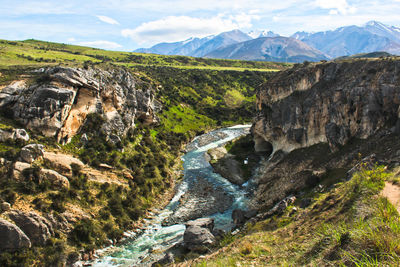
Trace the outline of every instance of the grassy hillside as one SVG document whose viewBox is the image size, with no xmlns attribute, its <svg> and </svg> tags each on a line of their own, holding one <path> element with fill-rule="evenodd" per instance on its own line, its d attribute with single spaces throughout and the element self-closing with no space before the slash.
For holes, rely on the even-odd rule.
<svg viewBox="0 0 400 267">
<path fill-rule="evenodd" d="M 269 71 L 276 71 L 290 66 L 290 64 L 265 62 L 232 60 L 227 60 L 209 59 L 180 56 L 167 56 L 126 52 L 109 51 L 87 47 L 63 44 L 33 40 L 19 41 L 12 41 L 0 40 L 0 67 L 22 65 L 52 65 L 61 63 L 71 65 L 87 62 L 99 63 L 100 62 L 108 62 L 129 67 L 146 65 L 169 66 L 186 69 L 203 69 L 226 70 L 234 70 L 241 71 L 246 70 Z"/>
<path fill-rule="evenodd" d="M 383 167 L 378 166 L 371 170 L 362 170 L 354 175 L 351 180 L 337 183 L 332 188 L 315 190 L 306 197 L 312 197 L 312 204 L 304 209 L 300 208 L 301 198 L 292 205 L 288 206 L 282 215 L 277 215 L 255 224 L 248 225 L 247 230 L 236 236 L 228 236 L 220 243 L 225 246 L 213 255 L 209 256 L 205 259 L 192 262 L 192 266 L 397 266 L 400 261 L 400 219 L 398 211 L 387 199 L 379 194 L 385 185 L 385 181 L 399 181 L 399 168 L 390 173 Z"/>
</svg>

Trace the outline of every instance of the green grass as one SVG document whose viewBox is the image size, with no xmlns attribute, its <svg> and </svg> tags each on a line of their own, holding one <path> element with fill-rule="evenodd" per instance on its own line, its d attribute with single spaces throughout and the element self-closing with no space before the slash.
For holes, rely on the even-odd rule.
<svg viewBox="0 0 400 267">
<path fill-rule="evenodd" d="M 383 189 L 385 180 L 390 180 L 395 174 L 386 172 L 386 168 L 380 166 L 370 170 L 363 170 L 355 174 L 351 180 L 343 183 L 336 184 L 335 188 L 325 193 L 314 193 L 314 203 L 307 209 L 292 213 L 293 206 L 289 206 L 282 216 L 276 216 L 249 226 L 244 234 L 236 238 L 227 237 L 224 249 L 206 260 L 199 260 L 192 266 L 396 266 L 400 260 L 400 217 L 395 207 L 385 198 L 380 196 L 379 192 Z"/>
<path fill-rule="evenodd" d="M 210 59 L 181 56 L 169 56 L 128 52 L 110 51 L 81 46 L 63 44 L 33 40 L 19 41 L 14 41 L 0 40 L 0 68 L 25 65 L 26 66 L 51 65 L 59 64 L 78 65 L 89 61 L 94 63 L 107 62 L 127 67 L 148 66 L 166 66 L 184 69 L 197 69 L 222 70 L 243 71 L 247 70 L 252 71 L 276 71 L 290 67 L 292 64 L 255 61 L 227 60 L 219 59 Z"/>
</svg>

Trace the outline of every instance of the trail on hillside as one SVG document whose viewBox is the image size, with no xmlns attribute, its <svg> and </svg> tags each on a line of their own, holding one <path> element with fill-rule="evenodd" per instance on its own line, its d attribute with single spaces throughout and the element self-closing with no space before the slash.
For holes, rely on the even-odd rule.
<svg viewBox="0 0 400 267">
<path fill-rule="evenodd" d="M 387 198 L 396 208 L 399 213 L 400 213 L 400 187 L 390 182 L 385 182 L 385 186 L 381 193 L 381 195 Z"/>
</svg>

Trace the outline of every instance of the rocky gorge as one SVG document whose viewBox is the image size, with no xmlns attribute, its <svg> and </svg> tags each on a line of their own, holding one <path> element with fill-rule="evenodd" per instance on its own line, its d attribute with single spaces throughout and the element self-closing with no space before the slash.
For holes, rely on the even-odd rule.
<svg viewBox="0 0 400 267">
<path fill-rule="evenodd" d="M 339 182 L 347 181 L 364 166 L 371 167 L 383 163 L 389 168 L 400 166 L 400 64 L 398 60 L 390 58 L 300 64 L 275 74 L 258 89 L 256 99 L 256 116 L 248 136 L 249 125 L 223 128 L 206 133 L 210 128 L 184 134 L 176 125 L 168 129 L 162 124 L 169 121 L 202 120 L 204 115 L 186 113 L 187 104 L 165 108 L 172 100 L 160 91 L 163 87 L 148 78 L 122 68 L 112 67 L 49 67 L 30 70 L 28 78 L 22 77 L 1 88 L 0 99 L 1 123 L 0 238 L 10 241 L 1 244 L 0 249 L 6 254 L 24 252 L 54 255 L 61 251 L 55 265 L 72 264 L 78 260 L 100 266 L 113 263 L 124 264 L 168 264 L 181 257 L 209 252 L 219 248 L 221 240 L 234 237 L 230 230 L 243 234 L 250 226 L 264 220 L 279 220 L 279 216 L 296 216 L 298 209 L 305 209 L 317 201 L 309 196 L 310 192 L 329 192 Z M 170 204 L 154 213 L 148 211 L 158 203 L 166 203 Z M 175 187 L 175 196 L 161 200 L 167 190 L 169 197 Z M 110 249 L 97 253 L 93 249 L 106 246 Z M 186 93 L 172 95 L 180 100 Z M 179 176 L 183 179 L 174 187 Z M 184 168 L 179 171 L 181 159 Z M 276 225 L 286 225 L 284 220 Z"/>
</svg>

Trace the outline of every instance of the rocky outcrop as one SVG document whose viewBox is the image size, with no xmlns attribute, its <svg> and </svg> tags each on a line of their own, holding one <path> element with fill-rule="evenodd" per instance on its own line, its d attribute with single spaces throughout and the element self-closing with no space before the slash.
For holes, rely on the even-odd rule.
<svg viewBox="0 0 400 267">
<path fill-rule="evenodd" d="M 258 114 L 252 129 L 258 151 L 266 150 L 272 146 L 274 152 L 280 150 L 286 152 L 320 143 L 328 143 L 333 150 L 345 144 L 353 137 L 364 139 L 374 134 L 381 129 L 387 127 L 398 132 L 400 128 L 400 80 L 400 60 L 359 60 L 352 62 L 332 62 L 320 64 L 311 64 L 305 67 L 296 67 L 278 74 L 268 81 L 257 94 L 257 108 Z"/>
<path fill-rule="evenodd" d="M 75 164 L 76 165 L 82 167 L 85 165 L 78 159 L 70 155 L 63 154 L 59 153 L 48 152 L 44 152 L 44 156 L 43 157 L 46 164 L 52 168 L 60 173 L 69 177 L 72 176 L 72 169 L 71 165 Z"/>
<path fill-rule="evenodd" d="M 28 179 L 32 179 L 37 182 L 45 180 L 50 182 L 51 186 L 56 189 L 60 189 L 63 188 L 68 189 L 70 184 L 68 178 L 64 176 L 53 170 L 47 169 L 37 169 L 37 172 L 30 164 L 23 162 L 19 162 L 15 162 L 11 171 L 11 178 L 15 180 L 20 182 L 25 181 Z M 33 170 L 31 172 L 26 170 Z"/>
<path fill-rule="evenodd" d="M 21 82 L 14 83 L 2 89 L 0 96 L 0 110 L 4 111 L 29 129 L 37 131 L 46 136 L 55 137 L 61 142 L 68 142 L 80 129 L 87 115 L 91 113 L 103 114 L 105 121 L 100 130 L 109 135 L 113 132 L 122 136 L 129 128 L 134 127 L 135 119 L 141 119 L 146 122 L 152 122 L 157 120 L 155 113 L 160 106 L 154 99 L 154 93 L 149 84 L 141 81 L 126 70 L 116 68 L 109 70 L 102 70 L 94 68 L 85 69 L 60 67 L 51 67 L 35 71 L 38 77 L 36 82 L 30 84 Z"/>
<path fill-rule="evenodd" d="M 23 248 L 27 248 L 31 247 L 31 243 L 29 239 L 21 229 L 17 226 L 5 220 L 0 218 L 0 251 L 14 251 Z"/>
<path fill-rule="evenodd" d="M 63 188 L 68 189 L 70 185 L 68 178 L 67 178 L 64 176 L 53 170 L 47 169 L 41 169 L 39 175 L 40 175 L 42 179 L 49 181 L 53 188 L 59 189 Z"/>
<path fill-rule="evenodd" d="M 214 226 L 214 220 L 210 218 L 201 218 L 196 220 L 185 223 L 186 229 L 184 233 L 184 247 L 192 251 L 202 253 L 207 251 L 216 241 L 215 237 L 212 233 Z"/>
<path fill-rule="evenodd" d="M 239 185 L 242 185 L 245 181 L 243 172 L 240 166 L 241 164 L 236 160 L 234 155 L 228 153 L 216 161 L 211 161 L 210 163 L 212 166 L 215 172 L 219 174 L 223 177 L 230 181 L 231 183 Z"/>
<path fill-rule="evenodd" d="M 21 211 L 13 210 L 15 211 L 8 212 L 7 214 L 10 218 L 29 238 L 33 245 L 39 245 L 43 246 L 46 242 L 51 236 L 53 232 L 53 229 L 50 223 L 46 219 L 39 215 L 33 212 L 26 213 Z"/>
<path fill-rule="evenodd" d="M 21 149 L 20 156 L 21 158 L 24 162 L 31 163 L 37 159 L 43 157 L 44 153 L 44 146 L 41 144 L 30 144 L 25 146 Z"/>
<path fill-rule="evenodd" d="M 8 129 L 4 130 L 0 129 L 0 142 L 4 142 L 8 140 L 18 141 L 22 141 L 26 142 L 29 141 L 30 138 L 28 133 L 27 133 L 25 129 Z M 0 100 L 1 102 L 1 98 Z"/>
<path fill-rule="evenodd" d="M 381 161 L 396 165 L 400 158 L 396 153 L 400 148 L 398 140 L 400 127 L 400 61 L 386 60 L 358 60 L 350 62 L 332 62 L 299 66 L 278 74 L 268 81 L 257 94 L 257 107 L 258 113 L 252 128 L 256 150 L 271 155 L 268 160 L 262 162 L 255 181 L 258 185 L 252 202 L 261 212 L 268 210 L 285 197 L 319 185 L 323 182 L 332 183 L 334 178 L 338 180 L 348 178 L 347 171 L 359 162 L 360 156 L 364 157 L 375 153 L 377 161 Z M 303 206 L 310 205 L 306 202 Z"/>
<path fill-rule="evenodd" d="M 30 168 L 31 166 L 29 163 L 21 162 L 18 161 L 14 163 L 11 173 L 11 178 L 17 181 L 23 181 L 25 178 L 23 174 L 23 171 L 26 169 Z"/>
</svg>

